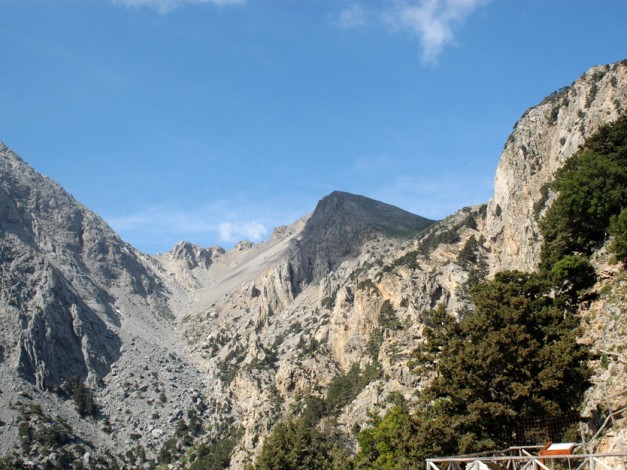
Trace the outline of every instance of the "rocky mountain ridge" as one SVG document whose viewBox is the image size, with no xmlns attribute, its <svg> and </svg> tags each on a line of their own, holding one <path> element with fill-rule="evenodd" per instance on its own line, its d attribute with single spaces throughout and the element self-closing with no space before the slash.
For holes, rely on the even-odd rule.
<svg viewBox="0 0 627 470">
<path fill-rule="evenodd" d="M 53 181 L 38 174 L 3 144 L 0 148 L 0 238 L 1 275 L 0 308 L 0 384 L 2 405 L 0 415 L 2 423 L 14 423 L 19 416 L 15 404 L 24 401 L 39 406 L 49 415 L 66 417 L 78 430 L 83 439 L 94 444 L 94 449 L 116 448 L 140 428 L 147 428 L 139 405 L 131 406 L 133 389 L 131 380 L 120 381 L 120 377 L 154 377 L 154 393 L 176 398 L 174 405 L 162 412 L 164 423 L 193 404 L 188 390 L 176 389 L 182 381 L 188 389 L 204 389 L 203 380 L 194 367 L 181 358 L 181 349 L 173 336 L 168 292 L 163 281 L 153 267 L 153 261 L 120 239 L 101 218 L 85 208 Z M 71 377 L 78 377 L 98 395 L 102 418 L 89 423 L 79 418 L 55 391 Z M 8 453 L 19 439 L 16 426 L 0 426 L 2 454 Z M 175 381 L 165 383 L 156 380 L 166 369 L 183 368 L 185 373 Z M 119 397 L 124 399 L 129 407 L 120 406 Z M 153 441 L 157 449 L 164 439 L 157 439 Z M 125 413 L 132 407 L 135 417 Z"/>
<path fill-rule="evenodd" d="M 534 107 L 521 118 L 507 142 L 497 170 L 494 197 L 485 205 L 464 209 L 436 223 L 382 203 L 338 191 L 326 197 L 311 214 L 289 226 L 277 228 L 269 241 L 254 245 L 244 241 L 231 250 L 198 247 L 184 241 L 167 253 L 149 257 L 126 244 L 97 216 L 86 209 L 53 182 L 35 172 L 3 145 L 0 149 L 0 255 L 2 259 L 0 310 L 0 384 L 2 453 L 9 456 L 20 439 L 16 403 L 39 404 L 49 416 L 64 416 L 88 446 L 81 459 L 94 463 L 93 455 L 110 452 L 127 465 L 137 465 L 139 460 L 183 456 L 186 444 L 236 435 L 230 467 L 242 468 L 254 460 L 272 424 L 302 407 L 307 396 L 326 397 L 332 382 L 358 368 L 363 379 L 360 390 L 346 402 L 339 402 L 335 418 L 348 446 L 355 446 L 354 430 L 366 425 L 369 413 L 384 410 L 396 392 L 411 402 L 426 380 L 410 366 L 411 354 L 422 340 L 422 313 L 443 304 L 452 313 L 469 309 L 466 284 L 469 279 L 506 269 L 534 270 L 539 260 L 539 220 L 554 196 L 548 187 L 556 171 L 600 125 L 611 122 L 627 110 L 627 63 L 592 68 L 573 84 Z M 593 261 L 602 278 L 594 289 L 599 294 L 583 318 L 589 328 L 586 339 L 599 353 L 595 383 L 586 405 L 589 412 L 607 396 L 617 395 L 609 406 L 620 407 L 624 375 L 620 347 L 626 340 L 623 330 L 609 326 L 624 324 L 624 270 L 612 267 L 602 252 Z M 72 375 L 82 377 L 102 409 L 99 417 L 82 419 L 62 394 L 50 392 Z M 616 439 L 608 448 L 618 449 L 621 441 Z M 30 455 L 40 463 L 49 457 Z M 601 368 L 601 354 L 610 362 Z"/>
<path fill-rule="evenodd" d="M 292 280 L 294 292 L 298 292 L 302 287 L 314 281 L 319 281 L 330 272 L 334 271 L 344 258 L 357 256 L 363 243 L 376 234 L 387 235 L 393 237 L 410 238 L 435 222 L 389 205 L 362 196 L 336 191 L 322 198 L 305 226 L 301 237 L 293 242 L 290 248 L 290 261 L 294 279 Z"/>
</svg>

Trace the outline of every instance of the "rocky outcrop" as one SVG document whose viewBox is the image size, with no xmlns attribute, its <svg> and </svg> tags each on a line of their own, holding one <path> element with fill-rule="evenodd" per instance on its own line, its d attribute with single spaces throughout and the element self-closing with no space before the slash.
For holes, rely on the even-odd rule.
<svg viewBox="0 0 627 470">
<path fill-rule="evenodd" d="M 336 191 L 320 200 L 311 217 L 308 221 L 301 236 L 290 246 L 290 259 L 295 293 L 308 283 L 322 279 L 328 273 L 336 269 L 343 259 L 358 255 L 363 243 L 377 235 L 381 235 L 394 238 L 410 238 L 433 223 L 433 221 L 410 213 L 396 207 L 361 196 Z"/>
<path fill-rule="evenodd" d="M 180 242 L 171 250 L 171 257 L 185 265 L 185 269 L 192 270 L 198 267 L 208 269 L 215 258 L 224 254 L 225 250 L 220 247 L 213 247 L 206 249 L 188 242 Z"/>
<path fill-rule="evenodd" d="M 590 346 L 592 354 L 591 367 L 593 372 L 592 381 L 593 385 L 587 392 L 583 407 L 583 415 L 597 419 L 600 426 L 608 411 L 619 412 L 608 424 L 612 425 L 609 432 L 601 433 L 602 438 L 593 444 L 597 452 L 627 452 L 627 391 L 625 385 L 627 381 L 627 272 L 624 265 L 614 262 L 606 247 L 602 247 L 591 259 L 597 275 L 597 281 L 589 295 L 592 301 L 580 311 L 582 322 L 582 340 Z"/>
<path fill-rule="evenodd" d="M 564 164 L 600 126 L 613 121 L 627 110 L 627 60 L 619 63 L 592 68 L 571 85 L 547 97 L 542 103 L 530 109 L 521 117 L 507 141 L 499 162 L 494 183 L 495 193 L 488 205 L 486 237 L 492 250 L 491 271 L 507 269 L 534 270 L 538 263 L 541 238 L 538 223 L 552 199 L 550 185 L 555 174 Z"/>
</svg>

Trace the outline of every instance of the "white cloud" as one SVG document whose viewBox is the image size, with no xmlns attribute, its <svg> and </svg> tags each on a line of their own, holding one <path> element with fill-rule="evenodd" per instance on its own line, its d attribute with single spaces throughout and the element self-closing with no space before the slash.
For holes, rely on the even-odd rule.
<svg viewBox="0 0 627 470">
<path fill-rule="evenodd" d="M 375 17 L 381 18 L 390 28 L 397 30 L 408 30 L 417 36 L 420 42 L 422 60 L 426 63 L 433 63 L 443 51 L 444 47 L 454 42 L 455 38 L 454 29 L 479 7 L 489 2 L 491 0 L 399 0 L 393 2 L 393 6 L 378 10 L 378 14 L 369 14 L 361 4 L 354 4 L 340 14 L 339 24 L 344 27 L 364 26 L 366 18 Z"/>
<path fill-rule="evenodd" d="M 347 28 L 353 28 L 362 27 L 366 25 L 366 12 L 362 5 L 358 4 L 353 4 L 342 12 L 340 14 L 337 22 L 340 27 Z"/>
<path fill-rule="evenodd" d="M 281 211 L 270 208 L 264 204 L 257 204 L 234 197 L 230 199 L 217 200 L 209 204 L 189 207 L 178 204 L 162 204 L 142 208 L 134 212 L 125 214 L 110 214 L 104 218 L 124 239 L 145 252 L 152 253 L 168 251 L 175 243 L 184 240 L 203 246 L 223 244 L 227 247 L 240 240 L 246 240 L 257 242 L 267 239 L 271 232 L 268 228 L 293 222 L 303 214 L 294 215 L 288 210 Z"/>
<path fill-rule="evenodd" d="M 177 8 L 186 4 L 212 4 L 220 6 L 242 4 L 246 2 L 246 0 L 112 0 L 114 4 L 130 7 L 149 7 L 154 8 L 161 13 L 167 13 Z"/>
<path fill-rule="evenodd" d="M 231 243 L 236 242 L 241 240 L 258 241 L 262 240 L 268 233 L 268 229 L 261 224 L 255 221 L 246 221 L 244 222 L 223 222 L 219 224 L 219 232 L 220 240 L 224 242 Z"/>
<path fill-rule="evenodd" d="M 403 4 L 391 14 L 392 21 L 397 23 L 400 27 L 410 29 L 420 38 L 422 53 L 423 62 L 431 63 L 440 55 L 444 47 L 454 41 L 453 27 L 464 21 L 473 11 L 486 2 L 486 0 L 422 0 L 416 4 Z"/>
</svg>

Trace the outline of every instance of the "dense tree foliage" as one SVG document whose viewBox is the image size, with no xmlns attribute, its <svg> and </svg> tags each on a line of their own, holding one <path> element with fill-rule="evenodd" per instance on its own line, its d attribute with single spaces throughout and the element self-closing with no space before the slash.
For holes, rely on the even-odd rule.
<svg viewBox="0 0 627 470">
<path fill-rule="evenodd" d="M 416 437 L 420 434 L 416 421 L 410 412 L 406 404 L 402 402 L 393 406 L 384 417 L 377 416 L 373 418 L 371 426 L 359 434 L 360 453 L 355 459 L 355 468 L 380 468 L 402 470 L 414 468 L 421 456 L 416 445 Z"/>
<path fill-rule="evenodd" d="M 218 439 L 209 439 L 203 442 L 196 447 L 192 455 L 193 461 L 188 470 L 220 470 L 228 468 L 230 464 L 232 452 L 242 434 L 234 430 L 232 430 L 224 436 Z"/>
<path fill-rule="evenodd" d="M 296 411 L 295 415 L 276 424 L 264 442 L 261 453 L 255 464 L 255 470 L 286 469 L 332 469 L 339 470 L 352 467 L 348 454 L 342 445 L 343 439 L 336 426 L 335 417 L 341 409 L 353 401 L 366 386 L 380 375 L 380 365 L 373 361 L 361 369 L 356 362 L 347 373 L 336 376 L 329 384 L 325 398 L 310 395 L 303 398 L 301 406 Z"/>
<path fill-rule="evenodd" d="M 610 223 L 610 228 L 609 230 L 610 234 L 613 238 L 610 248 L 617 258 L 624 263 L 627 262 L 627 209 L 623 209 L 619 215 L 613 217 Z"/>
<path fill-rule="evenodd" d="M 338 375 L 331 382 L 328 387 L 326 400 L 323 402 L 325 410 L 330 414 L 336 414 L 345 406 L 356 398 L 361 391 L 373 378 L 367 374 L 362 372 L 358 363 L 355 363 L 347 373 Z"/>
<path fill-rule="evenodd" d="M 554 285 L 545 274 L 529 274 L 517 272 L 505 272 L 496 275 L 494 280 L 482 283 L 471 294 L 476 311 L 453 326 L 436 365 L 436 377 L 428 390 L 427 397 L 433 400 L 446 400 L 448 411 L 465 417 L 457 427 L 457 435 L 474 434 L 473 439 L 480 442 L 485 440 L 488 447 L 512 442 L 511 430 L 520 418 L 547 415 L 555 416 L 573 409 L 578 404 L 587 385 L 586 349 L 577 342 L 578 320 L 571 312 L 563 311 L 564 301 L 553 295 Z M 462 452 L 471 450 L 459 445 Z"/>
<path fill-rule="evenodd" d="M 276 470 L 280 469 L 301 470 L 326 470 L 350 468 L 347 456 L 338 445 L 338 441 L 332 431 L 322 432 L 314 426 L 310 426 L 303 418 L 290 418 L 276 424 L 270 434 L 265 441 L 261 452 L 255 463 L 255 470 Z"/>
<path fill-rule="evenodd" d="M 577 253 L 588 254 L 606 239 L 611 218 L 618 216 L 627 204 L 627 116 L 624 116 L 613 124 L 605 127 L 587 141 L 585 147 L 569 159 L 557 174 L 552 188 L 559 194 L 541 221 L 541 230 L 545 241 L 542 252 L 543 267 L 548 269 L 564 256 Z"/>
</svg>

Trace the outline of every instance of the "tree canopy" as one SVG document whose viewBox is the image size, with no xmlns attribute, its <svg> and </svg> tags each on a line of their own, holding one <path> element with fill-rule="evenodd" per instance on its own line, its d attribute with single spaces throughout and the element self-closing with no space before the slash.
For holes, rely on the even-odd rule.
<svg viewBox="0 0 627 470">
<path fill-rule="evenodd" d="M 548 273 L 525 273 L 510 271 L 497 274 L 494 280 L 482 282 L 472 290 L 471 297 L 476 309 L 458 322 L 441 307 L 424 314 L 424 345 L 417 351 L 415 363 L 433 371 L 435 377 L 421 395 L 420 407 L 413 413 L 401 404 L 394 407 L 383 417 L 374 418 L 372 426 L 360 434 L 361 450 L 356 459 L 358 468 L 420 468 L 425 457 L 436 455 L 465 453 L 505 447 L 513 443 L 539 443 L 551 437 L 544 429 L 523 429 L 519 423 L 533 421 L 543 417 L 567 415 L 577 407 L 588 384 L 587 349 L 577 341 L 578 322 L 572 310 L 564 311 L 565 302 L 554 295 L 555 283 Z"/>
<path fill-rule="evenodd" d="M 627 114 L 611 125 L 601 128 L 598 133 L 586 141 L 585 147 L 570 158 L 557 174 L 552 187 L 558 194 L 556 199 L 546 212 L 540 225 L 544 241 L 542 253 L 542 266 L 548 269 L 565 255 L 577 253 L 588 255 L 595 248 L 606 239 L 611 219 L 618 216 L 625 207 L 627 202 Z"/>
</svg>

